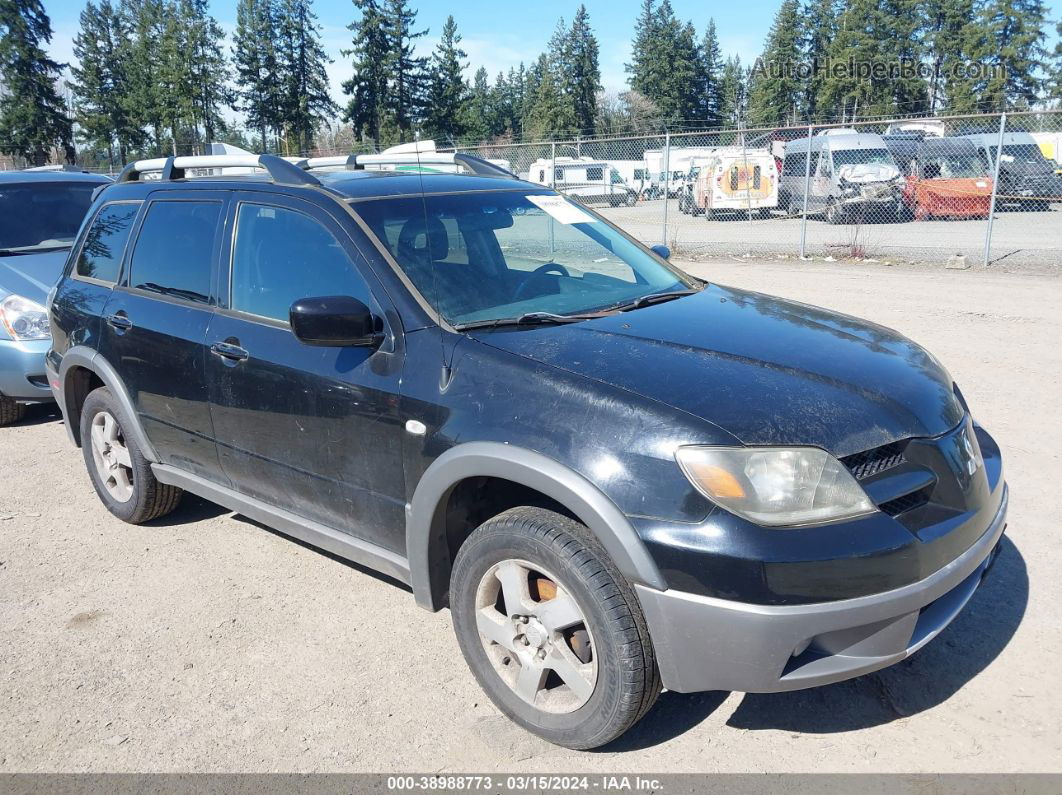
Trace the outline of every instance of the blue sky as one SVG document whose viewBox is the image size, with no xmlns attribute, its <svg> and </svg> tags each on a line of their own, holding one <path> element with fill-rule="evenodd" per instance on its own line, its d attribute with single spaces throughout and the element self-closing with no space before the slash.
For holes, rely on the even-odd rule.
<svg viewBox="0 0 1062 795">
<path fill-rule="evenodd" d="M 569 22 L 577 4 L 556 0 L 516 3 L 493 0 L 468 0 L 458 3 L 429 0 L 414 1 L 420 27 L 430 28 L 429 35 L 420 40 L 420 50 L 426 54 L 435 46 L 447 15 L 454 14 L 472 72 L 481 65 L 487 68 L 493 80 L 495 74 L 522 61 L 530 62 L 542 51 L 561 15 Z M 743 0 L 739 2 L 719 2 L 715 0 L 671 0 L 679 19 L 692 20 L 701 36 L 710 17 L 714 16 L 724 56 L 737 53 L 746 63 L 758 56 L 780 0 Z M 631 35 L 640 0 L 585 0 L 591 23 L 600 43 L 602 80 L 606 90 L 617 91 L 625 88 L 624 63 L 629 60 Z M 323 28 L 322 40 L 335 61 L 329 69 L 336 101 L 341 100 L 339 83 L 349 76 L 349 67 L 338 51 L 349 45 L 350 35 L 345 26 L 356 16 L 351 0 L 316 0 L 315 8 Z M 72 60 L 71 42 L 78 29 L 78 17 L 85 0 L 43 0 L 55 31 L 52 53 L 60 62 Z M 236 0 L 211 0 L 211 11 L 229 33 L 234 28 Z M 1051 0 L 1047 3 L 1055 19 L 1062 13 L 1062 0 Z M 1054 24 L 1049 31 L 1053 48 Z"/>
</svg>

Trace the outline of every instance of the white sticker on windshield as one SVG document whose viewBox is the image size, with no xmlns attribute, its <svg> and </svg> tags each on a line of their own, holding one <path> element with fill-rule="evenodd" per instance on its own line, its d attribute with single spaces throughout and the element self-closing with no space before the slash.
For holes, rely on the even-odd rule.
<svg viewBox="0 0 1062 795">
<path fill-rule="evenodd" d="M 563 224 L 592 223 L 596 220 L 590 215 L 563 197 L 556 195 L 527 195 L 527 199 L 534 204 L 539 207 L 553 218 Z"/>
</svg>

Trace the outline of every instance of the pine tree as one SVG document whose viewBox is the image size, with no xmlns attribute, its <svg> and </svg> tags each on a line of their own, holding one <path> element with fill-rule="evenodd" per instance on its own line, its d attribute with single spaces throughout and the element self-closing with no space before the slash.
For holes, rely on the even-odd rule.
<svg viewBox="0 0 1062 795">
<path fill-rule="evenodd" d="M 1051 75 L 1048 88 L 1050 97 L 1055 100 L 1062 100 L 1062 19 L 1056 24 L 1056 34 L 1057 38 L 1053 54 L 1053 63 L 1051 69 Z"/>
<path fill-rule="evenodd" d="M 632 51 L 631 62 L 624 67 L 630 76 L 628 81 L 631 89 L 645 96 L 651 96 L 663 82 L 663 76 L 666 71 L 667 65 L 663 63 L 660 51 L 660 39 L 658 17 L 655 0 L 642 0 L 640 12 L 635 24 L 635 34 L 632 43 Z"/>
<path fill-rule="evenodd" d="M 879 0 L 871 35 L 878 43 L 877 58 L 887 64 L 900 67 L 886 77 L 876 98 L 878 105 L 870 109 L 872 114 L 880 116 L 891 114 L 924 114 L 929 112 L 930 104 L 928 82 L 913 68 L 927 60 L 924 45 L 928 32 L 928 20 L 925 14 L 925 0 Z"/>
<path fill-rule="evenodd" d="M 163 154 L 166 128 L 164 102 L 164 90 L 159 77 L 162 70 L 159 62 L 165 16 L 163 0 L 121 0 L 121 14 L 130 32 L 128 59 L 128 71 L 129 88 L 126 98 L 126 109 L 136 126 L 149 129 L 152 135 L 154 154 Z"/>
<path fill-rule="evenodd" d="M 71 122 L 56 89 L 62 66 L 48 57 L 44 48 L 51 41 L 52 31 L 50 21 L 39 0 L 0 0 L 0 75 L 4 88 L 0 103 L 0 151 L 22 157 L 38 166 L 47 164 L 53 146 L 63 149 L 66 159 L 72 163 L 74 153 Z"/>
<path fill-rule="evenodd" d="M 312 0 L 280 0 L 278 34 L 278 59 L 281 93 L 280 109 L 287 132 L 294 137 L 294 143 L 300 153 L 307 151 L 311 148 L 316 130 L 320 122 L 338 110 L 330 95 L 326 67 L 331 61 L 320 42 L 320 27 L 311 6 Z"/>
<path fill-rule="evenodd" d="M 699 49 L 699 91 L 701 98 L 700 112 L 697 117 L 711 127 L 718 127 L 721 123 L 720 109 L 722 102 L 721 87 L 723 64 L 714 19 L 710 19 Z"/>
<path fill-rule="evenodd" d="M 740 127 L 744 125 L 746 112 L 746 85 L 747 77 L 739 56 L 733 56 L 727 60 L 723 70 L 721 84 L 721 103 L 720 114 L 723 125 L 733 127 Z"/>
<path fill-rule="evenodd" d="M 749 123 L 758 126 L 769 126 L 794 124 L 801 115 L 804 87 L 797 70 L 802 62 L 802 33 L 799 0 L 783 0 L 767 37 L 762 56 L 751 71 L 751 84 L 749 90 Z"/>
<path fill-rule="evenodd" d="M 225 127 L 221 114 L 222 108 L 230 106 L 233 100 L 232 92 L 228 88 L 230 74 L 224 51 L 224 33 L 218 23 L 208 12 L 206 0 L 180 0 L 175 11 L 187 27 L 183 59 L 187 67 L 186 88 L 190 95 L 192 115 L 190 121 L 199 138 L 198 129 L 202 127 L 202 135 L 205 142 L 213 141 L 219 129 Z"/>
<path fill-rule="evenodd" d="M 470 139 L 480 142 L 485 140 L 494 135 L 496 131 L 495 114 L 492 105 L 492 93 L 486 68 L 480 67 L 474 75 L 472 85 L 467 89 L 465 101 L 462 108 L 461 115 L 465 132 Z"/>
<path fill-rule="evenodd" d="M 836 119 L 842 122 L 855 119 L 860 113 L 867 114 L 869 108 L 877 103 L 875 99 L 881 89 L 871 79 L 858 76 L 845 69 L 836 74 L 831 67 L 874 63 L 877 57 L 877 43 L 873 38 L 873 19 L 877 13 L 877 0 L 847 0 L 843 9 L 838 15 L 836 31 L 828 51 L 831 70 L 823 83 L 817 98 L 821 121 L 830 121 Z"/>
<path fill-rule="evenodd" d="M 823 112 L 830 112 L 831 108 L 820 106 L 820 99 L 826 79 L 828 60 L 831 44 L 836 35 L 837 13 L 837 0 L 807 0 L 803 13 L 803 30 L 802 43 L 805 62 L 809 71 L 803 87 L 803 105 L 806 118 L 812 121 L 817 120 Z"/>
<path fill-rule="evenodd" d="M 584 5 L 580 5 L 576 12 L 567 40 L 565 92 L 571 102 L 576 129 L 585 134 L 593 133 L 596 125 L 596 97 L 600 89 L 599 46 L 589 24 L 589 16 Z"/>
<path fill-rule="evenodd" d="M 270 132 L 276 133 L 280 126 L 280 111 L 281 99 L 278 69 L 275 0 L 238 0 L 233 50 L 233 61 L 236 87 L 236 109 L 245 113 L 247 126 L 258 132 L 260 148 L 263 152 L 268 150 L 267 138 Z"/>
<path fill-rule="evenodd" d="M 1031 105 L 1037 101 L 1043 84 L 1041 74 L 1047 52 L 1044 45 L 1047 16 L 1043 0 L 990 0 L 983 8 L 979 20 L 985 38 L 979 56 L 995 70 L 979 88 L 979 103 L 981 111 L 998 111 Z"/>
<path fill-rule="evenodd" d="M 651 98 L 668 120 L 688 120 L 697 118 L 703 105 L 699 77 L 702 67 L 695 31 L 690 23 L 683 24 L 675 17 L 670 0 L 665 0 L 656 8 L 653 0 L 643 0 L 642 9 L 635 27 L 635 36 L 632 46 L 632 61 L 627 66 L 630 88 L 640 94 Z"/>
<path fill-rule="evenodd" d="M 426 35 L 428 30 L 413 31 L 418 12 L 412 9 L 406 0 L 388 0 L 384 9 L 384 28 L 388 46 L 386 63 L 389 88 L 387 98 L 388 113 L 396 129 L 400 140 L 404 141 L 410 136 L 414 122 L 418 120 L 424 101 L 427 60 L 414 54 L 416 40 Z"/>
<path fill-rule="evenodd" d="M 361 17 L 347 27 L 353 33 L 351 50 L 341 51 L 345 57 L 353 57 L 353 76 L 342 84 L 343 93 L 351 98 L 343 114 L 343 120 L 352 124 L 361 140 L 367 138 L 379 146 L 386 115 L 389 45 L 383 13 L 377 0 L 353 0 L 354 5 L 360 11 Z"/>
<path fill-rule="evenodd" d="M 542 54 L 536 63 L 534 70 L 536 76 L 535 87 L 529 98 L 529 109 L 523 123 L 525 134 L 533 138 L 547 138 L 569 130 L 572 118 L 571 109 L 557 84 L 554 73 L 546 54 Z"/>
<path fill-rule="evenodd" d="M 458 33 L 453 16 L 448 16 L 439 42 L 432 56 L 429 74 L 429 92 L 424 125 L 428 136 L 454 140 L 462 137 L 465 131 L 462 107 L 465 94 L 463 71 L 467 64 L 461 61 L 468 56 L 460 47 L 461 37 Z"/>
<path fill-rule="evenodd" d="M 119 163 L 126 163 L 130 150 L 142 146 L 144 135 L 128 110 L 128 96 L 130 89 L 128 70 L 129 51 L 127 22 L 110 0 L 102 0 L 98 6 L 90 1 L 80 15 L 80 30 L 73 42 L 73 49 L 79 63 L 71 68 L 75 115 L 81 138 L 93 146 L 105 150 L 112 165 L 116 155 Z"/>
</svg>

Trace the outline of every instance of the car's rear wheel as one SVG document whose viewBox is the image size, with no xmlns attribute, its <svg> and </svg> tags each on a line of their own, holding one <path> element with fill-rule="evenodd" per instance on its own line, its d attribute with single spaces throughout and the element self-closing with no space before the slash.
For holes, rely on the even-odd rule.
<svg viewBox="0 0 1062 795">
<path fill-rule="evenodd" d="M 24 416 L 26 409 L 25 404 L 20 403 L 8 397 L 0 396 L 0 426 L 8 425 L 20 421 Z"/>
<path fill-rule="evenodd" d="M 119 405 L 107 387 L 100 387 L 89 394 L 82 408 L 80 430 L 83 451 L 88 471 L 94 487 L 101 500 L 110 512 L 127 523 L 138 524 L 163 516 L 175 509 L 183 493 L 182 489 L 158 482 L 135 441 L 125 433 L 127 421 Z"/>
<path fill-rule="evenodd" d="M 522 507 L 507 511 L 482 524 L 462 546 L 452 568 L 450 604 L 459 645 L 476 679 L 497 707 L 517 724 L 551 742 L 574 749 L 596 748 L 620 736 L 648 711 L 660 691 L 659 675 L 645 621 L 632 589 L 612 563 L 601 545 L 584 526 L 560 514 L 540 508 Z"/>
</svg>

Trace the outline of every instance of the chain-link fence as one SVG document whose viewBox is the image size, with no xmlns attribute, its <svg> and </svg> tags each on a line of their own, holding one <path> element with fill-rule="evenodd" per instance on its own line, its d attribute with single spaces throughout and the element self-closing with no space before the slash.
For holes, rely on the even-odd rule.
<svg viewBox="0 0 1062 795">
<path fill-rule="evenodd" d="M 1007 262 L 1055 263 L 1062 257 L 1062 111 L 867 122 L 840 125 L 689 132 L 473 147 L 465 150 L 501 163 L 529 181 L 551 187 L 601 209 L 602 213 L 644 242 L 667 244 L 675 254 L 696 257 L 806 257 L 889 261 L 950 262 L 958 266 Z"/>
</svg>

